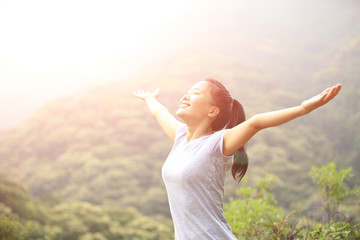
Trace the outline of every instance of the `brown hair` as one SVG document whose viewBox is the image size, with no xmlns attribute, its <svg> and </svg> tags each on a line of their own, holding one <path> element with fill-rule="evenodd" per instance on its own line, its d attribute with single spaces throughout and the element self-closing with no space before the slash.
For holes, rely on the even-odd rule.
<svg viewBox="0 0 360 240">
<path fill-rule="evenodd" d="M 218 81 L 214 79 L 205 79 L 206 82 L 210 83 L 211 89 L 211 95 L 214 101 L 213 105 L 217 106 L 220 111 L 215 120 L 211 123 L 212 130 L 217 131 L 224 129 L 228 129 L 233 127 L 245 121 L 245 114 L 244 110 L 242 106 L 237 100 L 232 98 L 230 94 L 223 84 Z M 245 151 L 244 145 L 237 150 L 234 156 L 234 160 L 231 169 L 232 175 L 235 181 L 240 182 L 247 170 L 248 166 L 248 157 Z"/>
</svg>

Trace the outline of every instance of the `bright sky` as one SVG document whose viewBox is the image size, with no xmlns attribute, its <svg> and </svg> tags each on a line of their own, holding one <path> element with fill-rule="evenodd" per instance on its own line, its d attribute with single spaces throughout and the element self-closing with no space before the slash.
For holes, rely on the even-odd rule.
<svg viewBox="0 0 360 240">
<path fill-rule="evenodd" d="M 163 0 L 134 0 L 130 1 L 112 0 L 0 0 L 0 111 L 2 116 L 9 116 L 0 118 L 0 129 L 6 119 L 12 119 L 11 114 L 17 112 L 15 108 L 24 107 L 24 111 L 34 111 L 26 108 L 26 104 L 38 105 L 43 101 L 68 93 L 100 81 L 105 74 L 142 49 L 195 1 L 188 0 L 175 1 Z M 127 68 L 123 68 L 124 74 Z"/>
<path fill-rule="evenodd" d="M 292 43 L 296 48 L 296 41 L 291 41 L 299 34 L 311 36 L 321 26 L 333 31 L 328 37 L 342 35 L 341 26 L 352 23 L 358 6 L 357 1 L 328 1 L 244 0 L 221 1 L 217 0 L 0 0 L 0 130 L 17 125 L 32 115 L 34 111 L 50 100 L 79 91 L 100 82 L 126 79 L 132 72 L 141 70 L 153 58 L 160 58 L 162 54 L 183 49 L 181 45 L 203 47 L 210 49 L 221 49 L 228 44 L 242 49 L 241 58 L 251 61 L 245 55 L 263 58 L 258 48 L 249 48 L 255 40 L 260 47 L 265 46 L 269 52 L 272 47 L 277 51 L 281 45 L 293 49 Z M 239 32 L 235 35 L 234 28 Z"/>
</svg>

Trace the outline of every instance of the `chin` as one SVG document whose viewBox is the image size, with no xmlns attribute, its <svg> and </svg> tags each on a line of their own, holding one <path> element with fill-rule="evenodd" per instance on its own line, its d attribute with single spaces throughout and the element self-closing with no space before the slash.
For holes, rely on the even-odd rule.
<svg viewBox="0 0 360 240">
<path fill-rule="evenodd" d="M 176 112 L 176 116 L 181 117 L 182 113 L 181 115 L 182 109 L 178 109 Z"/>
<path fill-rule="evenodd" d="M 184 110 L 184 109 L 179 108 L 176 112 L 176 116 L 180 117 L 182 120 L 185 115 Z"/>
</svg>

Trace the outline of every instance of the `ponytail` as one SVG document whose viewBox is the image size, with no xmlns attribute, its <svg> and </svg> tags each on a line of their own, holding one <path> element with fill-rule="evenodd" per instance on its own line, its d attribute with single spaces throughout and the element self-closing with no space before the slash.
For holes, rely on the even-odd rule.
<svg viewBox="0 0 360 240">
<path fill-rule="evenodd" d="M 228 129 L 234 127 L 239 124 L 245 121 L 245 113 L 243 108 L 241 104 L 236 100 L 231 97 L 227 89 L 218 81 L 214 79 L 206 79 L 205 81 L 209 82 L 212 86 L 211 91 L 212 97 L 214 101 L 214 105 L 220 108 L 220 113 L 214 121 L 213 121 L 211 126 L 213 131 L 218 131 L 225 128 Z M 233 163 L 231 169 L 232 175 L 235 181 L 240 182 L 247 170 L 248 166 L 248 157 L 245 151 L 244 145 L 235 152 L 233 159 Z"/>
<path fill-rule="evenodd" d="M 240 182 L 245 174 L 248 168 L 248 157 L 244 147 L 242 147 L 236 151 L 233 158 L 233 162 L 231 168 L 231 172 L 233 177 L 235 181 Z"/>
<path fill-rule="evenodd" d="M 245 151 L 245 149 L 243 145 L 242 147 L 235 152 L 232 165 L 231 170 L 232 175 L 235 181 L 240 182 L 247 170 L 248 166 L 248 157 Z M 232 113 L 229 121 L 226 126 L 226 128 L 231 128 L 245 121 L 245 113 L 243 108 L 241 104 L 235 99 L 233 99 Z"/>
</svg>

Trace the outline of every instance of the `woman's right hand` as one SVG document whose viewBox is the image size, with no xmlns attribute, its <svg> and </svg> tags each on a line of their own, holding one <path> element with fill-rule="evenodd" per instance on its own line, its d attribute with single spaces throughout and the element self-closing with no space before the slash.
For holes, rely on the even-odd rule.
<svg viewBox="0 0 360 240">
<path fill-rule="evenodd" d="M 168 137 L 173 141 L 174 141 L 176 133 L 176 130 L 181 123 L 181 122 L 176 119 L 172 114 L 170 114 L 166 107 L 161 104 L 157 99 L 159 95 L 159 89 L 155 89 L 157 90 L 151 92 L 149 91 L 145 91 L 141 89 L 141 90 L 134 91 L 133 94 L 138 98 L 144 101 L 147 105 L 150 111 L 160 126 Z"/>
<path fill-rule="evenodd" d="M 151 97 L 149 98 L 154 98 L 156 99 L 159 95 L 160 92 L 159 89 L 156 89 L 156 90 L 152 92 L 148 91 L 145 91 L 141 89 L 140 90 L 134 91 L 133 94 L 140 99 L 144 101 L 148 98 Z"/>
</svg>

